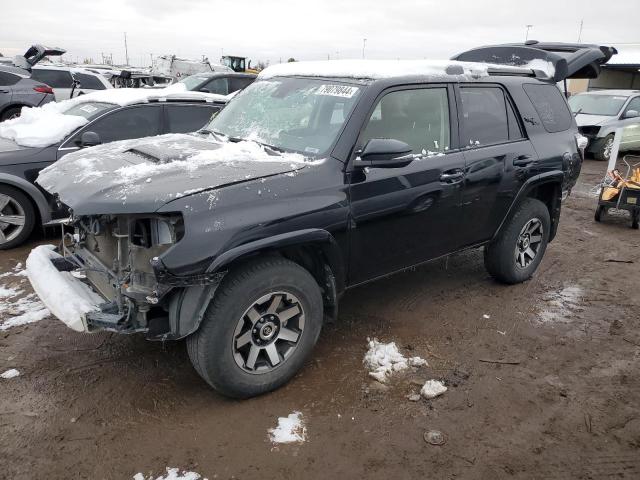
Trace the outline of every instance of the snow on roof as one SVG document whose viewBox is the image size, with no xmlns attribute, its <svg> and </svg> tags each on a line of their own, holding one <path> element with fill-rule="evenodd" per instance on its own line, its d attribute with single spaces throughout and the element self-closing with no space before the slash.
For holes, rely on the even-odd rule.
<svg viewBox="0 0 640 480">
<path fill-rule="evenodd" d="M 604 65 L 638 65 L 640 69 L 640 50 L 627 50 L 629 51 L 624 51 L 612 56 L 611 59 Z"/>
<path fill-rule="evenodd" d="M 186 91 L 184 84 L 177 83 L 163 89 L 127 88 L 101 90 L 57 103 L 49 103 L 37 108 L 23 108 L 21 116 L 17 118 L 5 121 L 0 123 L 0 138 L 10 139 L 20 146 L 43 148 L 58 143 L 80 127 L 88 123 L 86 118 L 80 116 L 64 114 L 72 107 L 85 103 L 108 103 L 123 106 L 153 101 L 172 100 L 203 100 L 209 102 L 226 102 L 229 98 L 221 95 L 199 92 Z"/>
<path fill-rule="evenodd" d="M 260 79 L 282 76 L 332 77 L 362 79 L 376 79 L 396 77 L 410 75 L 435 76 L 444 76 L 460 74 L 476 77 L 488 75 L 488 69 L 492 67 L 499 68 L 505 68 L 505 66 L 480 63 L 445 60 L 436 61 L 432 60 L 332 60 L 328 61 L 317 61 L 282 63 L 268 67 L 259 74 Z M 517 69 L 524 72 L 527 68 Z"/>
</svg>

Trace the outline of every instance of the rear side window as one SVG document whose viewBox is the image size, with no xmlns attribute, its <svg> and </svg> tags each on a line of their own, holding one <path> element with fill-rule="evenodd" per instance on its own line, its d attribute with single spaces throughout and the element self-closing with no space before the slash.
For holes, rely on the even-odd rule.
<svg viewBox="0 0 640 480">
<path fill-rule="evenodd" d="M 226 95 L 230 93 L 228 87 L 228 78 L 215 78 L 199 89 L 202 91 L 215 94 Z"/>
<path fill-rule="evenodd" d="M 230 94 L 238 90 L 244 89 L 246 87 L 251 84 L 254 80 L 253 78 L 231 77 L 229 80 L 229 88 L 228 90 Z"/>
<path fill-rule="evenodd" d="M 561 92 L 555 85 L 535 84 L 524 84 L 523 88 L 531 101 L 541 120 L 546 131 L 550 133 L 554 133 L 564 131 L 570 128 L 572 124 L 572 115 Z"/>
<path fill-rule="evenodd" d="M 104 85 L 97 77 L 90 75 L 82 73 L 75 73 L 74 76 L 80 83 L 80 88 L 85 89 L 97 90 L 101 90 L 106 89 Z"/>
<path fill-rule="evenodd" d="M 165 107 L 167 114 L 167 133 L 185 133 L 194 132 L 202 128 L 208 123 L 212 115 L 220 108 L 200 105 L 166 105 Z"/>
<path fill-rule="evenodd" d="M 103 144 L 107 142 L 153 136 L 159 134 L 161 106 L 136 106 L 116 111 L 98 119 L 92 124 L 85 129 L 88 131 L 95 131 L 100 137 Z"/>
<path fill-rule="evenodd" d="M 464 87 L 460 89 L 462 104 L 462 132 L 461 145 L 471 147 L 501 143 L 509 141 L 509 124 L 507 112 L 507 105 L 502 89 L 498 87 Z"/>
<path fill-rule="evenodd" d="M 5 72 L 0 72 L 0 86 L 8 86 L 16 84 L 21 78 L 20 76 Z"/>
<path fill-rule="evenodd" d="M 53 88 L 71 88 L 72 86 L 73 80 L 70 73 L 66 71 L 39 69 L 33 69 L 32 74 L 32 78 L 47 84 L 48 85 Z"/>
</svg>

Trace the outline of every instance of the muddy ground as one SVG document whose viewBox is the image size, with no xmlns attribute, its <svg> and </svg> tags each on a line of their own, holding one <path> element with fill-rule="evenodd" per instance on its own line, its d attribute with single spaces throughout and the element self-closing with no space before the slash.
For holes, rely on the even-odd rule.
<svg viewBox="0 0 640 480">
<path fill-rule="evenodd" d="M 494 283 L 484 271 L 480 251 L 463 253 L 349 292 L 342 301 L 339 322 L 325 327 L 312 359 L 293 381 L 274 393 L 246 401 L 231 401 L 211 391 L 190 366 L 184 343 L 150 343 L 137 336 L 77 334 L 52 318 L 0 332 L 0 371 L 17 367 L 20 377 L 0 381 L 0 477 L 10 479 L 130 479 L 138 472 L 160 476 L 167 467 L 178 467 L 212 478 L 393 478 L 476 479 L 521 478 L 567 479 L 640 478 L 640 275 L 640 232 L 630 229 L 627 218 L 611 218 L 599 225 L 592 221 L 596 201 L 591 192 L 606 167 L 601 162 L 587 161 L 574 195 L 564 204 L 559 232 L 532 281 L 509 287 Z M 397 342 L 405 354 L 424 356 L 429 365 L 393 379 L 385 390 L 370 380 L 362 363 L 367 336 Z M 266 433 L 281 417 L 300 410 L 306 422 L 307 440 L 304 444 L 273 446 Z M 405 398 L 427 379 L 442 378 L 450 388 L 442 397 L 413 403 Z M 0 253 L 0 273 L 11 270 L 35 244 L 55 240 L 39 238 L 24 248 Z M 424 432 L 434 429 L 444 432 L 446 443 L 436 447 L 423 441 Z M 0 284 L 28 289 L 23 277 L 5 276 Z M 487 363 L 481 360 L 510 362 L 514 364 Z M 9 314 L 0 311 L 0 321 Z"/>
</svg>

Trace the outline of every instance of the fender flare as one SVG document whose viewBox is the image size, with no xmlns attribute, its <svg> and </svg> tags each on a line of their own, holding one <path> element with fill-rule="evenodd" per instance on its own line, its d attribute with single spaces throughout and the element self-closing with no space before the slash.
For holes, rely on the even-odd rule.
<svg viewBox="0 0 640 480">
<path fill-rule="evenodd" d="M 34 203 L 39 213 L 41 221 L 43 224 L 51 220 L 51 210 L 49 204 L 44 195 L 36 186 L 22 178 L 0 172 L 0 184 L 4 184 L 15 187 L 24 192 Z"/>
<path fill-rule="evenodd" d="M 320 229 L 305 229 L 272 236 L 246 243 L 233 248 L 216 257 L 207 269 L 205 273 L 213 273 L 222 272 L 233 262 L 242 258 L 261 252 L 280 249 L 285 247 L 319 245 L 331 271 L 331 277 L 330 282 L 334 282 L 332 294 L 343 291 L 345 283 L 345 270 L 341 251 L 334 238 L 328 231 Z M 169 315 L 170 333 L 166 338 L 177 339 L 183 338 L 193 333 L 199 328 L 209 303 L 214 296 L 219 283 L 189 286 L 173 296 L 170 302 Z"/>
<path fill-rule="evenodd" d="M 560 171 L 552 171 L 533 176 L 525 181 L 516 195 L 507 212 L 491 240 L 492 241 L 499 235 L 505 226 L 507 221 L 520 203 L 535 188 L 541 185 L 552 183 L 557 183 L 560 194 L 557 199 L 553 200 L 554 209 L 557 209 L 559 215 L 560 204 L 562 192 L 562 183 L 564 179 L 564 172 Z M 554 238 L 557 227 L 557 221 L 554 223 L 552 217 L 552 230 L 550 233 L 549 242 Z"/>
</svg>

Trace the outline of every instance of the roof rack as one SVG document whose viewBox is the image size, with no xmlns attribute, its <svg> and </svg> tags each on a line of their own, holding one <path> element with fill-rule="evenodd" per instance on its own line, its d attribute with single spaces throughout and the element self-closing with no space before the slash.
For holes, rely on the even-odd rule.
<svg viewBox="0 0 640 480">
<path fill-rule="evenodd" d="M 515 67 L 488 67 L 487 72 L 489 76 L 521 76 L 537 78 L 549 78 L 549 76 L 544 72 L 540 70 L 536 70 L 532 69 Z"/>
</svg>

